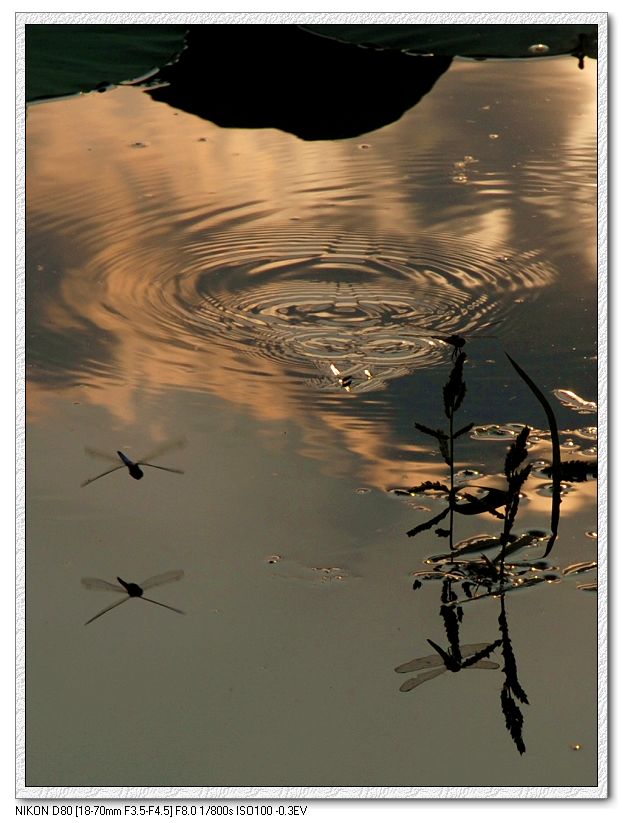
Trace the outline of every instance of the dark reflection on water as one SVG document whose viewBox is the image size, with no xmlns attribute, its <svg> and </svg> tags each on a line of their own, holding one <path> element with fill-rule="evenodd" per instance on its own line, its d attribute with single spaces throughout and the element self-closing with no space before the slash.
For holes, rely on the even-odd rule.
<svg viewBox="0 0 623 823">
<path fill-rule="evenodd" d="M 234 25 L 208 26 L 190 26 L 186 38 L 186 47 L 176 62 L 160 71 L 152 81 L 162 85 L 147 92 L 156 100 L 230 128 L 280 128 L 309 140 L 325 140 L 354 137 L 381 127 L 397 119 L 425 95 L 451 64 L 452 57 L 413 57 L 399 51 L 366 49 L 310 34 L 297 25 L 269 25 L 259 27 Z M 291 79 L 296 79 L 296 94 L 292 93 Z"/>
<path fill-rule="evenodd" d="M 516 385 L 502 352 L 510 351 L 552 400 L 554 390 L 565 400 L 595 401 L 595 125 L 594 64 L 579 73 L 574 62 L 454 64 L 397 123 L 352 140 L 307 143 L 273 130 L 222 129 L 130 88 L 32 107 L 28 116 L 27 399 L 32 460 L 29 465 L 30 768 L 32 783 L 124 785 L 590 785 L 595 775 L 595 609 L 589 593 L 578 593 L 572 570 L 566 584 L 506 596 L 509 614 L 491 631 L 500 604 L 492 596 L 471 607 L 460 637 L 441 643 L 437 616 L 438 593 L 426 585 L 414 597 L 407 575 L 435 552 L 404 533 L 444 509 L 447 501 L 386 492 L 430 480 L 447 483 L 447 468 L 424 438 L 414 437 L 413 419 L 439 426 L 439 390 L 460 350 L 467 352 L 466 377 L 475 437 L 466 438 L 460 467 L 463 482 L 499 487 L 500 456 L 526 420 L 533 429 L 530 456 L 550 466 L 549 441 L 533 399 Z M 518 758 L 497 713 L 489 720 L 491 699 L 499 700 L 499 672 L 457 673 L 468 712 L 450 698 L 453 677 L 440 678 L 429 691 L 425 711 L 412 702 L 427 695 L 424 685 L 406 708 L 404 695 L 395 694 L 395 662 L 417 654 L 429 637 L 455 664 L 461 647 L 509 648 L 511 623 L 521 686 L 531 708 L 523 731 L 528 756 Z M 75 581 L 86 573 L 140 580 L 141 568 L 185 566 L 190 619 L 169 621 L 164 610 L 136 609 L 135 621 L 120 609 L 98 622 L 97 640 L 87 647 L 79 631 L 84 612 L 71 611 Z M 184 476 L 153 472 L 141 484 L 121 473 L 81 493 L 77 482 L 93 470 L 82 450 L 87 442 L 134 456 L 184 431 L 191 446 L 184 456 Z M 595 549 L 595 481 L 574 482 L 563 503 L 555 570 L 592 562 Z M 565 461 L 594 457 L 597 428 L 580 425 L 578 401 L 557 408 Z M 528 480 L 519 537 L 547 528 L 551 499 L 536 493 L 547 476 Z M 76 721 L 65 749 L 55 758 L 48 757 L 63 733 L 62 711 L 51 715 L 49 700 L 71 711 Z M 457 544 L 481 534 L 494 539 L 486 511 L 471 527 L 457 524 Z M 510 652 L 491 651 L 512 693 Z M 552 679 L 574 686 L 559 692 L 550 713 Z M 451 746 L 438 727 L 458 718 Z M 119 757 L 120 707 L 128 749 Z M 100 736 L 93 734 L 93 717 L 108 719 Z M 86 762 L 75 754 L 95 745 L 94 761 Z M 573 740 L 584 744 L 579 756 L 565 757 Z M 170 720 L 163 705 L 184 708 Z"/>
</svg>

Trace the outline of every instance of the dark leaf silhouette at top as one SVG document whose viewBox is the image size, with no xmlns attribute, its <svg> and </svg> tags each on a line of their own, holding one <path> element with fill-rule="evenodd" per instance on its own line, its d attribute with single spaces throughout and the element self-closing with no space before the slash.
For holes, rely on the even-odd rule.
<svg viewBox="0 0 623 823">
<path fill-rule="evenodd" d="M 180 448 L 186 443 L 183 438 L 178 440 L 167 442 L 143 457 L 137 461 L 133 461 L 121 451 L 117 451 L 118 460 L 116 460 L 116 464 L 107 470 L 82 482 L 80 487 L 85 487 L 96 480 L 122 468 L 127 468 L 130 475 L 134 479 L 139 480 L 145 475 L 140 467 L 145 466 L 183 475 L 183 470 L 156 465 L 149 462 L 159 456 L 175 448 Z M 91 456 L 115 461 L 115 457 L 107 453 L 88 447 L 84 451 Z"/>
<path fill-rule="evenodd" d="M 129 583 L 118 577 L 119 585 L 97 578 L 83 578 L 82 583 L 85 588 L 92 590 L 126 592 L 126 596 L 99 612 L 84 624 L 87 625 L 109 611 L 125 602 L 131 598 L 140 598 L 146 601 L 163 607 L 181 614 L 185 614 L 181 610 L 163 603 L 151 599 L 144 596 L 144 591 L 162 585 L 181 579 L 185 573 L 181 570 L 176 570 L 152 576 L 140 584 Z"/>
<path fill-rule="evenodd" d="M 307 140 L 337 140 L 366 134 L 397 120 L 431 90 L 437 80 L 450 66 L 452 57 L 414 57 L 400 52 L 361 48 L 357 45 L 341 43 L 305 31 L 296 25 L 280 23 L 257 25 L 189 25 L 185 49 L 175 63 L 163 67 L 153 80 L 159 84 L 146 92 L 154 99 L 227 128 L 277 128 Z M 290 80 L 296 76 L 296 94 L 292 94 Z"/>
</svg>

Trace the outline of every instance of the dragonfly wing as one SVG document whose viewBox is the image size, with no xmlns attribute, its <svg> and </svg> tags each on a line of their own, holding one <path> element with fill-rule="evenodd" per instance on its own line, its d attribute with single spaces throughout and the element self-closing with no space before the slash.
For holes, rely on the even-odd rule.
<svg viewBox="0 0 623 823">
<path fill-rule="evenodd" d="M 87 625 L 95 620 L 102 615 L 125 602 L 126 600 L 131 599 L 127 596 L 117 601 L 96 614 L 95 616 L 86 621 L 85 625 Z"/>
<path fill-rule="evenodd" d="M 424 669 L 428 669 L 442 665 L 443 661 L 439 654 L 435 654 L 412 660 L 395 668 L 396 673 L 405 673 Z"/>
<path fill-rule="evenodd" d="M 122 463 L 94 477 L 90 478 L 85 481 L 81 483 L 81 487 L 84 487 L 98 479 L 111 473 L 123 467 Z"/>
<path fill-rule="evenodd" d="M 152 599 L 141 596 L 141 599 L 145 600 L 150 603 L 155 604 L 176 612 L 180 614 L 186 614 L 181 610 L 176 608 Z"/>
<path fill-rule="evenodd" d="M 471 644 L 461 645 L 460 648 L 463 657 L 469 656 L 481 651 L 486 648 L 490 644 L 484 643 L 478 644 Z"/>
<path fill-rule="evenodd" d="M 136 464 L 142 466 L 147 466 L 174 473 L 185 474 L 183 470 L 156 465 L 142 461 L 140 461 Z"/>
<path fill-rule="evenodd" d="M 491 670 L 494 669 L 498 669 L 500 668 L 499 664 L 493 661 L 485 660 L 481 660 L 465 668 L 472 669 L 470 668 L 487 669 Z"/>
<path fill-rule="evenodd" d="M 172 450 L 182 448 L 186 443 L 186 438 L 179 438 L 179 439 L 166 442 L 155 449 L 148 454 L 142 457 L 137 463 L 141 463 L 145 464 L 145 462 L 153 459 L 163 454 Z"/>
<path fill-rule="evenodd" d="M 400 687 L 400 692 L 407 692 L 427 681 L 435 678 L 447 671 L 445 667 L 429 671 L 423 672 L 416 677 L 405 681 Z"/>
<path fill-rule="evenodd" d="M 124 588 L 116 584 L 97 578 L 82 578 L 82 585 L 86 588 L 92 590 L 100 590 L 124 592 Z"/>
<path fill-rule="evenodd" d="M 183 570 L 174 570 L 172 571 L 166 572 L 149 578 L 140 584 L 141 589 L 146 590 L 161 585 L 180 580 L 184 575 Z"/>
<path fill-rule="evenodd" d="M 85 447 L 85 452 L 87 455 L 101 459 L 105 459 L 112 463 L 118 463 L 119 461 L 117 454 L 105 452 L 91 447 Z"/>
</svg>

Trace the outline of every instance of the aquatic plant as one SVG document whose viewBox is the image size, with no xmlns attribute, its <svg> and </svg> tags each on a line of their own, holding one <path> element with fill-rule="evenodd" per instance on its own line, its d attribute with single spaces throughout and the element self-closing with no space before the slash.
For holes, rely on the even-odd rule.
<svg viewBox="0 0 623 823">
<path fill-rule="evenodd" d="M 519 681 L 517 665 L 511 641 L 505 602 L 507 593 L 519 587 L 527 587 L 546 580 L 548 576 L 523 576 L 523 569 L 545 572 L 551 568 L 545 564 L 508 563 L 508 556 L 541 538 L 530 533 L 519 535 L 513 533 L 523 486 L 532 471 L 532 463 L 527 462 L 530 428 L 524 425 L 507 451 L 503 469 L 507 488 L 500 489 L 479 485 L 484 494 L 479 497 L 465 491 L 469 484 L 457 484 L 455 476 L 455 441 L 473 428 L 473 422 L 455 430 L 455 415 L 460 409 L 467 392 L 463 374 L 466 353 L 456 351 L 454 364 L 442 393 L 444 413 L 448 421 L 448 432 L 415 422 L 416 429 L 437 441 L 439 451 L 450 472 L 449 484 L 428 480 L 398 493 L 411 495 L 431 491 L 442 492 L 449 502 L 443 511 L 407 532 L 408 536 L 415 536 L 449 518 L 448 527 L 435 529 L 437 536 L 448 539 L 448 554 L 428 559 L 435 564 L 432 572 L 416 573 L 413 589 L 421 587 L 421 578 L 442 580 L 440 612 L 448 644 L 447 651 L 430 638 L 426 641 L 437 651 L 437 656 L 417 658 L 394 669 L 400 673 L 435 667 L 402 683 L 401 691 L 408 691 L 446 671 L 458 672 L 470 667 L 499 668 L 497 662 L 485 660 L 498 648 L 502 656 L 504 680 L 499 696 L 506 727 L 519 753 L 523 755 L 526 750 L 523 734 L 524 718 L 519 704 L 529 705 L 527 695 Z M 488 644 L 460 645 L 460 634 L 464 615 L 462 604 L 492 595 L 500 599 L 500 612 L 498 618 L 499 638 Z M 546 412 L 552 440 L 552 463 L 549 471 L 552 478 L 552 500 L 551 531 L 544 557 L 550 552 L 557 535 L 559 518 L 562 469 L 557 424 L 551 407 L 540 390 L 527 374 L 509 357 L 512 366 L 537 398 Z M 477 537 L 454 545 L 454 513 L 469 515 L 488 513 L 504 521 L 499 538 Z M 575 475 L 588 474 L 593 467 L 570 465 L 566 469 Z M 453 587 L 459 581 L 466 598 L 460 601 Z M 480 551 L 480 559 L 462 560 L 462 555 Z M 494 560 L 487 557 L 484 551 L 500 546 Z M 482 586 L 485 594 L 476 594 Z M 466 656 L 467 649 L 474 653 Z"/>
</svg>

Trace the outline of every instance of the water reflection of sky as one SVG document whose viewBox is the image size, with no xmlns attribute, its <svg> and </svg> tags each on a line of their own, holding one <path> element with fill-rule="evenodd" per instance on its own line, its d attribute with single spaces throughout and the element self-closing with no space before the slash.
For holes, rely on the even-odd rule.
<svg viewBox="0 0 623 823">
<path fill-rule="evenodd" d="M 273 130 L 224 130 L 127 89 L 35 106 L 28 114 L 28 373 L 30 536 L 30 595 L 59 613 L 46 627 L 35 609 L 31 627 L 32 703 L 41 755 L 32 754 L 31 773 L 44 782 L 210 783 L 338 785 L 480 783 L 482 766 L 491 785 L 537 785 L 545 768 L 550 782 L 582 786 L 592 779 L 595 747 L 580 760 L 560 753 L 551 728 L 561 724 L 570 739 L 594 734 L 594 602 L 570 589 L 532 625 L 516 629 L 519 651 L 572 616 L 583 652 L 580 661 L 563 656 L 555 676 L 580 685 L 547 716 L 549 675 L 540 678 L 562 646 L 561 638 L 543 639 L 535 662 L 526 661 L 533 713 L 532 759 L 517 763 L 496 726 L 495 764 L 486 753 L 466 764 L 470 726 L 464 717 L 449 763 L 454 779 L 421 751 L 389 756 L 385 710 L 394 735 L 402 737 L 410 715 L 382 673 L 416 653 L 405 640 L 416 618 L 408 574 L 428 551 L 403 535 L 423 513 L 385 493 L 388 487 L 444 477 L 444 467 L 430 444 L 413 432 L 413 420 L 442 426 L 441 388 L 452 363 L 444 335 L 466 333 L 469 418 L 485 424 L 516 419 L 544 427 L 536 402 L 509 371 L 502 351 L 511 351 L 548 394 L 561 387 L 595 399 L 595 66 L 562 59 L 542 63 L 455 63 L 422 101 L 395 124 L 357 139 L 312 144 Z M 88 673 L 63 696 L 65 655 L 55 642 L 49 689 L 61 706 L 75 705 L 76 730 L 51 771 L 45 748 L 59 731 L 38 684 L 52 628 L 72 637 L 71 663 L 84 672 L 82 621 L 100 605 L 74 587 L 81 575 L 142 577 L 182 565 L 187 576 L 176 592 L 191 617 L 183 627 L 138 610 L 130 634 L 117 641 L 130 614 L 129 606 L 97 621 L 97 652 L 116 661 L 101 682 L 107 685 L 156 617 L 160 639 L 146 642 L 151 661 L 137 676 L 137 687 L 159 677 L 163 690 L 146 698 L 131 690 L 127 702 L 134 721 L 116 707 L 124 699 L 120 680 L 99 708 L 110 724 L 89 763 L 78 754 L 91 744 L 93 697 L 103 690 Z M 141 450 L 180 433 L 188 437 L 184 477 L 150 476 L 137 485 L 118 472 L 80 493 L 79 481 L 96 472 L 82 453 L 83 445 Z M 584 533 L 594 525 L 594 483 L 586 483 L 564 499 L 560 564 L 586 560 L 595 547 Z M 475 717 L 491 711 L 476 685 L 458 699 L 446 677 L 431 717 L 421 718 L 419 734 L 438 735 L 434 718 L 447 701 L 463 701 Z M 482 445 L 467 441 L 463 461 L 489 475 L 499 470 L 505 446 L 497 443 L 483 458 Z M 307 578 L 322 566 L 347 569 L 340 600 Z M 536 479 L 528 497 L 530 528 L 548 523 L 548 500 L 536 493 Z M 296 733 L 311 740 L 310 756 L 292 768 L 288 742 L 293 716 Z M 349 393 L 332 380 L 332 362 L 345 374 L 369 368 L 376 384 L 362 378 Z M 268 576 L 265 557 L 281 553 L 305 582 L 302 599 L 295 572 Z M 423 632 L 436 633 L 434 598 L 422 591 Z M 120 765 L 109 760 L 120 725 L 131 742 Z M 357 660 L 357 615 L 371 641 L 369 661 Z M 165 714 L 170 703 L 179 707 L 177 731 L 170 719 L 149 726 L 147 711 Z M 168 665 L 185 670 L 190 696 L 162 672 Z M 156 766 L 144 762 L 143 751 L 175 742 Z M 578 427 L 577 413 L 556 405 L 563 429 Z M 362 599 L 386 616 L 378 622 L 361 616 Z M 349 754 L 363 745 L 371 773 Z M 195 736 L 219 740 L 220 759 Z M 277 764 L 276 773 L 261 765 L 260 752 Z M 208 639 L 197 634 L 193 618 L 208 627 Z M 193 740 L 185 766 L 173 765 Z M 160 642 L 175 645 L 158 662 Z"/>
</svg>

